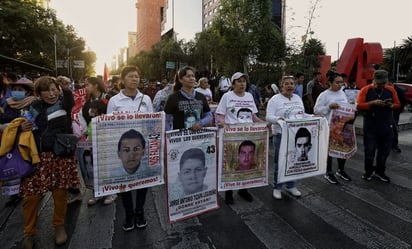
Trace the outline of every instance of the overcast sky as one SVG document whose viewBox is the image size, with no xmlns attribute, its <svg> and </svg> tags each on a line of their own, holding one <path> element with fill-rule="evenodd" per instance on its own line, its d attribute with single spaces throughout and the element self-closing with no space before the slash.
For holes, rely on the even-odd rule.
<svg viewBox="0 0 412 249">
<path fill-rule="evenodd" d="M 358 37 L 364 38 L 365 42 L 380 42 L 383 48 L 394 47 L 394 40 L 398 46 L 403 40 L 412 35 L 412 30 L 409 26 L 409 18 L 412 7 L 412 0 L 377 1 L 373 0 L 320 0 L 319 6 L 314 13 L 316 17 L 312 21 L 311 29 L 314 33 L 313 37 L 323 41 L 328 54 L 332 56 L 332 61 L 337 59 L 338 53 L 342 51 L 347 39 Z M 118 54 L 121 47 L 126 47 L 128 31 L 136 31 L 136 10 L 135 6 L 136 0 L 51 0 L 50 7 L 56 9 L 58 18 L 66 24 L 74 25 L 78 34 L 85 39 L 88 47 L 97 54 L 96 70 L 97 74 L 102 74 L 104 63 L 111 65 L 112 56 Z M 286 35 L 289 40 L 299 41 L 307 28 L 310 7 L 314 0 L 309 1 L 301 0 L 286 0 Z M 201 9 L 197 13 L 194 9 L 192 13 L 185 13 L 185 15 L 201 15 Z"/>
</svg>

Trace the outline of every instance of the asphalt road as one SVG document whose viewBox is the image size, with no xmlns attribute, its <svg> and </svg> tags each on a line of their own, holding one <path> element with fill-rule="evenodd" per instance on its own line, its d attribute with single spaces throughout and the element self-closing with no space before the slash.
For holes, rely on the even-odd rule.
<svg viewBox="0 0 412 249">
<path fill-rule="evenodd" d="M 391 183 L 384 183 L 374 177 L 371 182 L 360 179 L 363 172 L 363 146 L 362 137 L 358 136 L 358 153 L 346 163 L 347 173 L 354 179 L 350 182 L 341 182 L 337 185 L 331 185 L 320 176 L 298 181 L 297 186 L 303 194 L 301 198 L 295 198 L 285 193 L 283 200 L 273 200 L 271 185 L 250 190 L 255 202 L 247 203 L 234 193 L 235 204 L 230 206 L 224 204 L 223 195 L 219 198 L 220 209 L 191 219 L 172 224 L 167 223 L 164 186 L 152 187 L 148 193 L 145 211 L 149 226 L 144 230 L 135 230 L 125 233 L 121 228 L 125 214 L 119 198 L 115 205 L 105 206 L 101 204 L 91 207 L 87 207 L 87 201 L 91 194 L 90 190 L 85 192 L 83 200 L 69 204 L 66 227 L 70 237 L 67 244 L 58 248 L 53 244 L 54 232 L 51 224 L 52 200 L 49 194 L 43 198 L 42 207 L 39 212 L 38 233 L 36 237 L 36 248 L 48 249 L 53 248 L 93 249 L 102 248 L 153 248 L 157 249 L 166 248 L 180 249 L 197 248 L 216 248 L 220 249 L 231 248 L 345 248 L 412 248 L 412 130 L 404 130 L 400 134 L 402 153 L 391 153 L 387 165 L 387 174 L 391 179 Z M 0 249 L 21 248 L 22 232 L 22 210 L 21 203 L 16 206 L 5 206 L 6 197 L 0 197 Z M 333 168 L 337 167 L 335 160 Z"/>
</svg>

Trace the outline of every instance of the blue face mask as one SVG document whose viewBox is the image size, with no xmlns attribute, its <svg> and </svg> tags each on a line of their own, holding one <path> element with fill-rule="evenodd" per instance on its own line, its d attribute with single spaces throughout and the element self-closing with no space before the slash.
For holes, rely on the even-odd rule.
<svg viewBox="0 0 412 249">
<path fill-rule="evenodd" d="M 12 91 L 11 93 L 11 97 L 12 96 L 14 100 L 19 101 L 24 99 L 25 97 L 25 92 L 23 91 Z"/>
</svg>

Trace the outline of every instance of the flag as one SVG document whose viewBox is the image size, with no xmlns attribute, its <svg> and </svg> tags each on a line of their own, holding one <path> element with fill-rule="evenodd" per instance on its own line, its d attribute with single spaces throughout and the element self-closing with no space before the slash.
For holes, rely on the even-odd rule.
<svg viewBox="0 0 412 249">
<path fill-rule="evenodd" d="M 110 73 L 106 63 L 104 65 L 103 80 L 106 90 L 107 90 L 107 82 L 110 76 Z"/>
</svg>

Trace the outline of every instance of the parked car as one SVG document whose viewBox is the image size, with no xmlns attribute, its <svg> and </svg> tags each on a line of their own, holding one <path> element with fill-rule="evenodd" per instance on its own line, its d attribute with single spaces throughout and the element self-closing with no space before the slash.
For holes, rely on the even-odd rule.
<svg viewBox="0 0 412 249">
<path fill-rule="evenodd" d="M 412 84 L 402 83 L 395 83 L 396 85 L 405 91 L 405 95 L 407 102 L 406 106 L 405 107 L 406 110 L 412 112 Z"/>
</svg>

